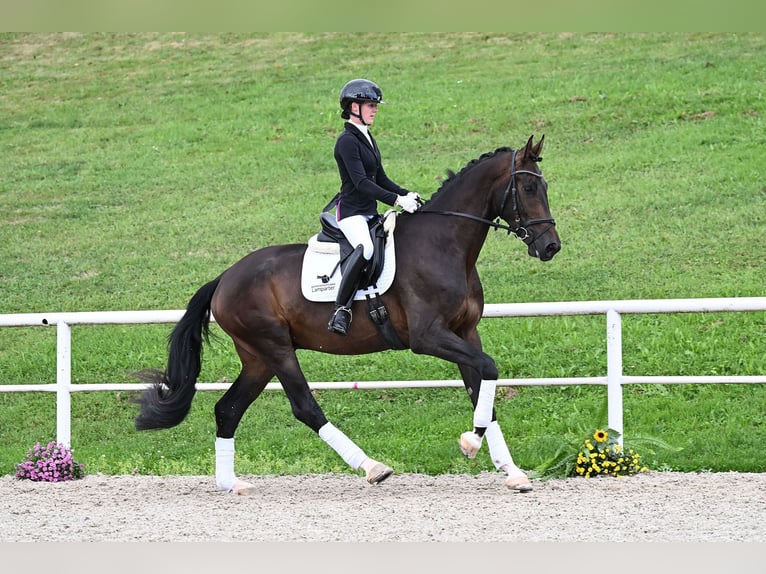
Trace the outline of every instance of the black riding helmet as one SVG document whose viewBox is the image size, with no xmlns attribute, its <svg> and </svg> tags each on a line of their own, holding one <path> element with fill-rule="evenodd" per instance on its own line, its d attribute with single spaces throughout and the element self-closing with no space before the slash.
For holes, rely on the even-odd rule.
<svg viewBox="0 0 766 574">
<path fill-rule="evenodd" d="M 346 83 L 341 90 L 339 100 L 342 111 L 341 116 L 344 119 L 349 119 L 351 115 L 350 106 L 352 102 L 372 102 L 380 104 L 385 104 L 386 102 L 382 100 L 382 92 L 378 85 L 370 80 L 362 79 L 355 79 Z"/>
</svg>

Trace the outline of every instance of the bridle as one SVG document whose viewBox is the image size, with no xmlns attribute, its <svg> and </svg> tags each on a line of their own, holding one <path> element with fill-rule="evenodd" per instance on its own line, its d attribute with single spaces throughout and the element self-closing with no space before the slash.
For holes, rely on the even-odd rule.
<svg viewBox="0 0 766 574">
<path fill-rule="evenodd" d="M 515 170 L 517 149 L 512 152 L 510 179 L 503 194 L 503 198 L 499 214 L 503 214 L 510 195 L 512 211 L 514 215 L 514 219 L 512 225 L 506 225 L 498 221 L 494 221 L 467 213 L 451 211 L 418 211 L 414 213 L 427 213 L 457 216 L 466 218 L 484 223 L 495 229 L 502 229 L 522 240 L 525 244 L 530 245 L 535 241 L 536 236 L 529 233 L 528 227 L 539 224 L 546 223 L 554 226 L 555 222 L 553 217 L 532 218 L 522 224 L 519 207 L 518 192 L 516 184 L 516 174 L 526 174 L 541 178 L 542 174 L 527 170 Z M 542 161 L 542 157 L 534 157 L 533 161 L 537 162 Z"/>
<path fill-rule="evenodd" d="M 511 168 L 511 172 L 508 185 L 505 190 L 499 214 L 504 213 L 509 194 L 510 194 L 512 203 L 512 213 L 514 213 L 514 218 L 513 227 L 508 226 L 498 227 L 499 228 L 507 229 L 508 233 L 512 233 L 527 244 L 532 243 L 535 239 L 530 234 L 527 228 L 531 226 L 544 223 L 548 223 L 554 226 L 555 222 L 554 217 L 546 217 L 529 219 L 522 225 L 520 215 L 517 186 L 516 188 L 516 175 L 520 173 L 531 175 L 542 179 L 542 174 L 526 170 L 515 170 L 517 150 L 512 151 Z M 534 156 L 533 161 L 537 162 L 542 161 L 542 158 Z"/>
</svg>

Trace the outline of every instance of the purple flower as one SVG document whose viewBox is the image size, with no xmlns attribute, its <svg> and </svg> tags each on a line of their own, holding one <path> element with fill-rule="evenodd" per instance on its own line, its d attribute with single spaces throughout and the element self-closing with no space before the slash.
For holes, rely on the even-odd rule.
<svg viewBox="0 0 766 574">
<path fill-rule="evenodd" d="M 51 441 L 44 449 L 38 441 L 27 453 L 27 460 L 14 466 L 16 470 L 15 477 L 21 479 L 25 478 L 35 481 L 43 481 L 56 482 L 81 478 L 85 475 L 84 466 L 74 460 L 72 453 L 66 445 Z"/>
</svg>

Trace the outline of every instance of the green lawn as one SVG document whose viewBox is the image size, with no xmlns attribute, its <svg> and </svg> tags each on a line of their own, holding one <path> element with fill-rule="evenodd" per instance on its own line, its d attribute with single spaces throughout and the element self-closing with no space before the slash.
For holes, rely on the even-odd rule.
<svg viewBox="0 0 766 574">
<path fill-rule="evenodd" d="M 380 83 L 386 100 L 373 128 L 391 178 L 428 198 L 448 172 L 500 146 L 521 147 L 531 134 L 546 136 L 543 168 L 563 249 L 546 265 L 528 257 L 522 244 L 502 233 L 491 233 L 478 262 L 488 302 L 763 296 L 766 195 L 764 34 L 709 33 L 595 34 L 522 33 L 336 34 L 40 34 L 0 34 L 0 313 L 183 308 L 196 289 L 256 247 L 304 241 L 318 229 L 318 213 L 339 187 L 332 149 L 341 125 L 336 95 L 345 81 L 362 75 Z M 653 436 L 683 449 L 644 454 L 650 468 L 765 472 L 764 385 L 638 385 L 625 387 L 625 436 Z M 459 456 L 455 439 L 472 421 L 467 397 L 459 388 L 391 391 L 322 391 L 317 394 L 329 417 L 370 453 L 403 472 L 476 472 L 493 467 L 486 454 L 470 462 Z M 173 430 L 138 434 L 131 425 L 136 410 L 128 392 L 74 394 L 72 444 L 89 473 L 212 473 L 215 426 L 211 408 L 220 392 L 199 393 L 187 420 Z M 766 372 L 764 312 L 624 316 L 625 375 L 760 375 Z M 485 348 L 497 361 L 502 377 L 602 376 L 607 368 L 603 316 L 489 319 L 480 325 Z M 605 425 L 603 387 L 516 387 L 514 393 L 499 392 L 497 405 L 514 457 L 523 468 L 535 468 L 578 428 Z M 249 410 L 238 431 L 237 472 L 254 474 L 347 471 L 340 458 L 292 417 L 283 393 L 267 393 Z M 73 327 L 73 383 L 134 382 L 130 372 L 164 366 L 168 325 Z M 301 353 L 304 370 L 312 381 L 458 378 L 454 366 L 406 351 L 354 357 Z M 55 439 L 55 394 L 0 393 L 0 474 L 10 474 L 31 445 Z M 53 328 L 1 328 L 0 333 L 0 385 L 55 382 L 55 334 Z M 227 337 L 221 337 L 206 350 L 201 381 L 234 380 L 239 366 Z"/>
</svg>

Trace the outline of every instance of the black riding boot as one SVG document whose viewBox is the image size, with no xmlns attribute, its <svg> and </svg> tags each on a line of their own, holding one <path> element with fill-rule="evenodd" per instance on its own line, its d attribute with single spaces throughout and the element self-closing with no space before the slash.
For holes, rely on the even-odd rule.
<svg viewBox="0 0 766 574">
<path fill-rule="evenodd" d="M 352 319 L 351 307 L 361 273 L 368 262 L 363 256 L 363 248 L 360 244 L 348 257 L 336 298 L 335 306 L 335 310 L 328 324 L 328 330 L 342 335 L 346 335 Z"/>
</svg>

